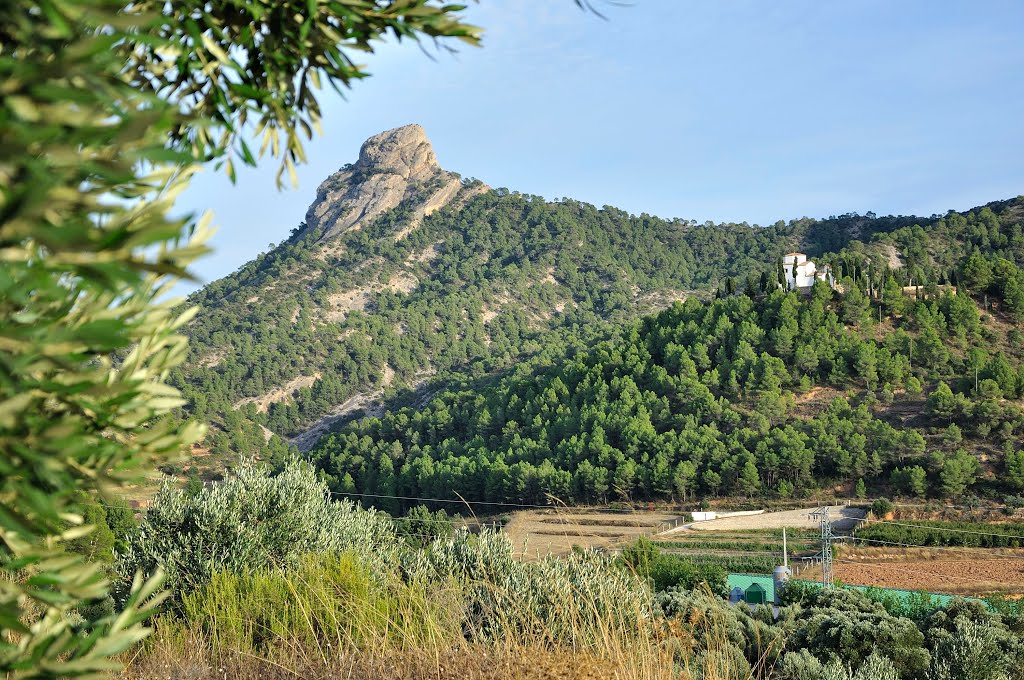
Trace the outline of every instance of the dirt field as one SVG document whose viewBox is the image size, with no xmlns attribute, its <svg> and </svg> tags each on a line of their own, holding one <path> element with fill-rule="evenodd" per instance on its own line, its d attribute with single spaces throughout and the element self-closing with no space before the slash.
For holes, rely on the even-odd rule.
<svg viewBox="0 0 1024 680">
<path fill-rule="evenodd" d="M 953 594 L 981 596 L 995 594 L 1024 594 L 1024 549 L 1003 549 L 997 550 L 975 549 L 929 549 L 895 550 L 884 548 L 859 548 L 855 550 L 841 550 L 834 561 L 833 572 L 835 578 L 849 584 L 865 585 Z M 801 572 L 800 577 L 813 579 L 821 573 L 816 568 Z"/>
<path fill-rule="evenodd" d="M 755 515 L 727 517 L 688 525 L 690 529 L 698 531 L 719 531 L 794 528 L 813 528 L 818 526 L 818 520 L 810 518 L 808 514 L 816 508 L 771 512 Z M 830 506 L 830 513 L 835 531 L 845 531 L 854 527 L 865 514 L 864 510 L 841 506 Z"/>
<path fill-rule="evenodd" d="M 640 536 L 650 536 L 665 528 L 666 524 L 680 518 L 677 514 L 653 511 L 617 512 L 590 512 L 578 509 L 566 510 L 532 510 L 513 513 L 511 521 L 503 528 L 509 535 L 518 553 L 528 559 L 537 559 L 549 554 L 562 555 L 571 551 L 574 545 L 586 548 L 618 548 L 633 541 Z"/>
</svg>

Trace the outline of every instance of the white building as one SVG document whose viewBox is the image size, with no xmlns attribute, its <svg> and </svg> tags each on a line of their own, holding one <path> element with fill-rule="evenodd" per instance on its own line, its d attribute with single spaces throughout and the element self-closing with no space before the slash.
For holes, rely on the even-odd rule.
<svg viewBox="0 0 1024 680">
<path fill-rule="evenodd" d="M 830 268 L 827 264 L 819 270 L 814 262 L 808 259 L 804 253 L 792 252 L 783 256 L 783 267 L 785 275 L 787 289 L 792 290 L 812 287 L 817 280 L 824 281 L 834 288 L 834 278 Z"/>
</svg>

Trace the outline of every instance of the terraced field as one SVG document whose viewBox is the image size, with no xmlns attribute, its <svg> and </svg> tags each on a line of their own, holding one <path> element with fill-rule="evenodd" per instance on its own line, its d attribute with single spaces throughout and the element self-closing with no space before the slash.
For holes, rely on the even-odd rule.
<svg viewBox="0 0 1024 680">
<path fill-rule="evenodd" d="M 724 531 L 677 531 L 655 543 L 663 552 L 680 556 L 694 562 L 718 564 L 727 572 L 755 573 L 769 573 L 782 562 L 782 529 L 745 529 Z M 787 529 L 786 536 L 790 563 L 797 569 L 802 565 L 799 557 L 815 554 L 818 550 L 818 532 L 810 529 Z"/>
<path fill-rule="evenodd" d="M 656 511 L 609 512 L 576 508 L 570 509 L 533 510 L 514 513 L 504 527 L 522 557 L 533 560 L 548 554 L 566 554 L 575 547 L 617 551 L 641 537 L 647 537 L 664 553 L 676 555 L 692 562 L 716 564 L 727 572 L 770 573 L 782 560 L 782 528 L 723 528 L 719 530 L 695 530 L 682 527 L 672 528 L 682 522 L 682 516 L 670 512 Z M 797 570 L 804 566 L 799 557 L 813 555 L 818 551 L 818 530 L 792 527 L 786 530 L 790 564 Z"/>
<path fill-rule="evenodd" d="M 535 559 L 549 554 L 560 555 L 568 553 L 575 547 L 617 550 L 643 536 L 651 536 L 682 520 L 681 516 L 672 512 L 649 511 L 591 511 L 573 508 L 569 509 L 531 510 L 514 513 L 503 529 L 508 533 L 520 555 L 528 559 Z"/>
</svg>

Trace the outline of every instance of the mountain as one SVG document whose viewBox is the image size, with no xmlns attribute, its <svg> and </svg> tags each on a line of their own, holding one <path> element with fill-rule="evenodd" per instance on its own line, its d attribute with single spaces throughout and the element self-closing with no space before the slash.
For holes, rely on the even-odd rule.
<svg viewBox="0 0 1024 680">
<path fill-rule="evenodd" d="M 552 201 L 486 185 L 442 168 L 422 127 L 412 124 L 374 136 L 364 143 L 356 160 L 322 182 L 304 220 L 276 248 L 190 296 L 201 311 L 188 329 L 192 341 L 187 362 L 173 377 L 189 400 L 191 413 L 216 425 L 205 445 L 213 452 L 282 450 L 287 440 L 307 450 L 328 430 L 360 414 L 380 413 L 384 400 L 421 404 L 448 382 L 498 375 L 529 357 L 574 343 L 592 344 L 611 335 L 626 322 L 689 297 L 710 297 L 719 286 L 744 287 L 747 279 L 774 270 L 783 253 L 799 249 L 855 277 L 875 266 L 897 267 L 902 282 L 947 281 L 971 250 L 1021 261 L 1020 198 L 971 211 L 927 218 L 844 215 L 822 220 L 804 218 L 767 227 L 668 220 L 570 200 Z"/>
</svg>

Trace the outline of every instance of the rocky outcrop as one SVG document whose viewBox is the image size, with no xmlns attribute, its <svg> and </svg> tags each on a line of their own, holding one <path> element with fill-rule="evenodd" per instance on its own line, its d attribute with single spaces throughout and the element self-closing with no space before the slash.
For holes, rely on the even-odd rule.
<svg viewBox="0 0 1024 680">
<path fill-rule="evenodd" d="M 306 214 L 307 230 L 323 241 L 345 232 L 367 225 L 383 213 L 396 207 L 405 199 L 417 197 L 414 215 L 420 219 L 448 203 L 458 194 L 461 183 L 458 175 L 443 170 L 439 165 L 431 144 L 422 126 L 414 124 L 387 131 L 370 138 L 361 146 L 358 162 L 343 168 L 329 177 L 318 187 L 316 199 Z"/>
</svg>

